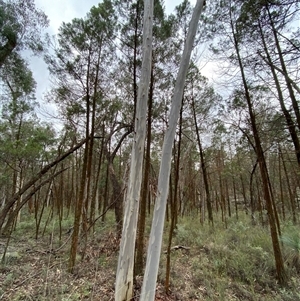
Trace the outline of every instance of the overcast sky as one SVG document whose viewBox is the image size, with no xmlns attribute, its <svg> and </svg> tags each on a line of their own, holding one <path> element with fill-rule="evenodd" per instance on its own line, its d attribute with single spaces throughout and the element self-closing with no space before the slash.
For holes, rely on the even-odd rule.
<svg viewBox="0 0 300 301">
<path fill-rule="evenodd" d="M 89 10 L 93 6 L 97 6 L 100 1 L 98 0 L 39 0 L 35 0 L 36 6 L 44 11 L 48 15 L 50 22 L 50 29 L 53 33 L 57 33 L 57 31 L 62 22 L 68 22 L 77 17 L 84 17 Z M 165 6 L 167 14 L 173 12 L 175 7 L 183 1 L 181 0 L 165 0 Z M 195 4 L 197 0 L 191 0 L 191 3 Z"/>
<path fill-rule="evenodd" d="M 98 0 L 35 0 L 36 7 L 43 10 L 49 18 L 50 23 L 49 27 L 47 31 L 50 35 L 54 35 L 58 33 L 58 29 L 63 22 L 70 22 L 74 18 L 80 18 L 85 16 L 92 6 L 97 6 L 100 1 Z M 27 57 L 30 61 L 32 71 L 35 79 L 37 83 L 37 92 L 36 94 L 38 102 L 39 100 L 40 102 L 49 87 L 49 74 L 45 63 L 42 58 L 32 57 Z M 167 14 L 173 13 L 175 7 L 184 0 L 165 0 L 165 6 Z M 191 0 L 191 4 L 195 4 L 197 0 Z"/>
</svg>

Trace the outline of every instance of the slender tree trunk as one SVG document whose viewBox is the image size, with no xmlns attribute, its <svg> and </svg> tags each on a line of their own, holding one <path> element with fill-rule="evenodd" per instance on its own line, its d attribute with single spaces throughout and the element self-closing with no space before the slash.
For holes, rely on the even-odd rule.
<svg viewBox="0 0 300 301">
<path fill-rule="evenodd" d="M 251 219 L 254 224 L 255 222 L 255 211 L 258 209 L 257 200 L 255 204 L 254 201 L 254 192 L 253 181 L 256 169 L 258 162 L 257 160 L 253 166 L 250 176 L 250 182 L 249 186 L 250 190 L 250 199 L 251 215 Z"/>
<path fill-rule="evenodd" d="M 103 143 L 101 143 L 101 147 L 99 156 L 97 160 L 97 165 L 95 169 L 96 174 L 94 178 L 94 180 L 92 192 L 91 209 L 90 212 L 90 220 L 93 224 L 94 225 L 95 216 L 96 214 L 96 210 L 98 210 L 99 205 L 98 200 L 98 196 L 99 188 L 98 188 L 100 173 L 102 165 L 103 149 Z"/>
<path fill-rule="evenodd" d="M 279 176 L 280 194 L 281 208 L 282 218 L 284 222 L 286 220 L 285 211 L 285 203 L 284 199 L 283 184 L 282 173 L 281 158 L 280 151 L 280 147 L 278 144 L 278 168 Z"/>
<path fill-rule="evenodd" d="M 87 175 L 89 160 L 89 149 L 90 143 L 89 138 L 93 140 L 93 137 L 89 137 L 90 126 L 90 91 L 89 86 L 91 58 L 89 54 L 88 61 L 86 79 L 86 93 L 85 97 L 86 103 L 86 117 L 85 134 L 86 140 L 83 161 L 83 165 L 81 175 L 79 193 L 75 209 L 74 223 L 71 246 L 70 250 L 69 267 L 69 272 L 73 273 L 75 265 L 79 236 L 80 227 L 81 219 L 82 217 L 83 224 L 84 226 L 86 222 L 85 202 L 87 201 L 88 189 L 87 185 L 88 183 Z M 83 225 L 83 230 L 85 228 Z"/>
<path fill-rule="evenodd" d="M 194 120 L 197 138 L 198 145 L 200 154 L 200 159 L 201 167 L 206 195 L 206 202 L 208 214 L 208 218 L 211 225 L 213 226 L 213 215 L 211 202 L 210 189 L 208 181 L 207 170 L 206 161 L 205 163 L 204 153 L 201 141 L 198 125 L 196 115 L 194 99 L 193 97 L 192 102 L 192 107 Z"/>
<path fill-rule="evenodd" d="M 96 103 L 98 95 L 98 85 L 100 64 L 101 54 L 101 45 L 99 45 L 99 50 L 97 63 L 96 68 L 96 74 L 95 79 L 93 85 L 94 85 L 93 92 L 92 103 L 91 122 L 89 119 L 89 115 L 87 121 L 87 135 L 90 136 L 87 157 L 86 183 L 86 187 L 84 203 L 83 212 L 83 220 L 82 224 L 84 243 L 82 250 L 82 260 L 84 259 L 87 243 L 88 236 L 89 222 L 88 218 L 90 213 L 89 211 L 92 200 L 91 199 L 91 193 L 92 179 L 93 175 L 92 172 L 94 148 L 95 118 L 96 120 Z M 86 95 L 88 101 L 87 106 L 87 114 L 91 114 L 90 113 L 90 99 L 89 95 Z M 91 124 L 91 128 L 89 133 L 89 120 Z M 87 85 L 89 84 L 87 81 Z"/>
<path fill-rule="evenodd" d="M 81 174 L 81 178 L 78 198 L 75 206 L 75 210 L 74 223 L 72 237 L 70 252 L 69 262 L 69 266 L 68 268 L 70 273 L 73 273 L 74 271 L 75 264 L 77 252 L 78 243 L 80 226 L 82 214 L 82 210 L 84 205 L 84 201 L 86 188 L 86 173 L 87 169 L 88 153 L 88 146 L 89 142 L 87 140 L 84 152 L 83 165 Z"/>
<path fill-rule="evenodd" d="M 298 164 L 300 167 L 300 144 L 298 136 L 296 131 L 296 127 L 292 117 L 288 109 L 286 108 L 282 91 L 279 80 L 275 71 L 275 69 L 265 41 L 265 39 L 262 27 L 261 26 L 259 27 L 265 53 L 267 57 L 267 61 L 270 67 L 275 84 L 277 90 L 279 103 L 282 111 L 285 118 L 289 133 L 293 143 L 295 151 Z"/>
<path fill-rule="evenodd" d="M 143 180 L 143 184 L 141 196 L 140 205 L 137 236 L 136 245 L 135 273 L 136 276 L 142 274 L 143 269 L 144 245 L 144 236 L 146 219 L 146 215 L 147 203 L 149 191 L 149 179 L 151 163 L 151 159 L 150 155 L 151 149 L 151 133 L 152 115 L 153 95 L 154 81 L 153 66 L 151 69 L 151 76 L 149 93 L 148 108 L 147 131 L 147 141 L 146 148 L 145 163 Z"/>
<path fill-rule="evenodd" d="M 133 124 L 135 121 L 137 108 L 138 96 L 138 78 L 137 73 L 138 65 L 137 56 L 138 46 L 138 42 L 139 38 L 138 33 L 139 26 L 140 26 L 138 17 L 140 13 L 140 4 L 142 0 L 137 0 L 136 3 L 136 16 L 135 21 L 134 36 L 134 40 L 133 59 L 133 79 L 134 107 L 133 120 Z"/>
<path fill-rule="evenodd" d="M 275 41 L 275 44 L 279 58 L 283 74 L 288 74 L 286 66 L 281 48 L 274 22 L 273 23 L 272 15 L 269 9 L 269 4 L 267 1 L 266 6 L 267 10 L 274 37 Z M 286 76 L 285 75 L 285 79 L 290 98 L 292 102 L 292 106 L 295 114 L 298 127 L 300 130 L 300 112 L 298 102 L 296 98 L 294 93 L 293 86 Z"/>
<path fill-rule="evenodd" d="M 237 221 L 239 219 L 238 212 L 237 198 L 236 187 L 235 177 L 233 177 L 233 191 L 234 197 L 235 211 Z"/>
<path fill-rule="evenodd" d="M 177 157 L 175 157 L 176 153 L 174 151 L 174 161 L 176 164 L 174 167 L 175 171 L 174 182 L 174 191 L 173 198 L 170 192 L 170 205 L 171 221 L 169 230 L 169 234 L 167 252 L 166 268 L 165 289 L 167 293 L 169 293 L 170 281 L 171 259 L 171 248 L 173 236 L 174 231 L 176 226 L 177 220 L 178 208 L 177 210 L 178 196 L 179 177 L 180 163 L 181 149 L 182 127 L 182 116 L 183 110 L 182 106 L 180 112 L 179 131 L 178 142 L 177 153 Z M 172 178 L 170 175 L 170 191 L 172 190 L 171 179 Z M 175 149 L 175 142 L 174 147 Z"/>
<path fill-rule="evenodd" d="M 106 221 L 105 220 L 105 213 L 107 209 L 108 205 L 108 200 L 109 182 L 109 177 L 110 179 L 109 172 L 109 158 L 107 161 L 106 170 L 105 183 L 104 194 L 104 198 L 102 212 L 102 222 Z M 110 145 L 109 143 L 108 150 L 109 152 L 110 150 Z M 104 129 L 103 130 L 104 132 Z"/>
<path fill-rule="evenodd" d="M 143 56 L 141 77 L 138 92 L 137 106 L 135 119 L 134 138 L 132 149 L 130 173 L 126 198 L 126 205 L 124 217 L 123 229 L 120 246 L 120 251 L 119 255 L 115 289 L 115 301 L 122 301 L 131 300 L 133 296 L 134 251 L 135 253 L 136 232 L 138 216 L 143 162 L 146 131 L 147 101 L 151 74 L 152 44 L 153 10 L 154 4 L 154 0 L 144 0 L 143 52 Z"/>
<path fill-rule="evenodd" d="M 263 187 L 264 197 L 266 204 L 268 215 L 274 254 L 277 274 L 278 280 L 281 285 L 286 284 L 286 275 L 284 267 L 283 259 L 278 236 L 278 230 L 276 226 L 276 223 L 270 190 L 268 172 L 264 154 L 261 144 L 259 133 L 257 128 L 256 119 L 253 108 L 253 106 L 248 86 L 245 75 L 244 68 L 240 54 L 239 45 L 236 34 L 234 28 L 233 22 L 231 19 L 231 27 L 233 35 L 234 41 L 234 45 L 236 52 L 237 56 L 243 84 L 244 88 L 245 96 L 247 103 L 251 124 L 253 134 L 255 143 L 255 148 L 261 175 Z"/>
<path fill-rule="evenodd" d="M 153 301 L 155 297 L 156 285 L 160 256 L 166 207 L 169 187 L 169 180 L 171 164 L 173 143 L 175 136 L 176 126 L 180 112 L 185 80 L 189 65 L 191 54 L 201 12 L 204 4 L 204 0 L 198 0 L 194 10 L 187 37 L 176 81 L 169 119 L 169 126 L 167 129 L 163 145 L 162 154 L 158 183 L 158 188 L 152 225 L 149 243 L 148 247 L 146 267 L 142 289 L 140 297 L 140 301 Z"/>
</svg>

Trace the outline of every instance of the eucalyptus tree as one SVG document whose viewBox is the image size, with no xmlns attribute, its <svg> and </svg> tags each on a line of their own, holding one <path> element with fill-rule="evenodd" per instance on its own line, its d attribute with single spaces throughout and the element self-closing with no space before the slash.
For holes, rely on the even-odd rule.
<svg viewBox="0 0 300 301">
<path fill-rule="evenodd" d="M 147 125 L 147 141 L 145 155 L 144 173 L 142 187 L 138 225 L 137 241 L 135 267 L 135 274 L 142 274 L 143 269 L 144 247 L 145 242 L 144 238 L 146 217 L 146 211 L 149 193 L 149 184 L 151 161 L 151 153 L 153 137 L 151 137 L 160 131 L 160 127 L 153 127 L 153 124 L 159 124 L 160 122 L 159 118 L 165 101 L 171 93 L 171 89 L 173 85 L 173 76 L 171 70 L 174 66 L 170 62 L 175 56 L 177 52 L 173 44 L 174 35 L 175 33 L 174 26 L 175 20 L 173 16 L 167 16 L 165 13 L 162 1 L 156 0 L 154 2 L 154 6 L 152 56 L 152 65 L 149 90 Z"/>
<path fill-rule="evenodd" d="M 145 153 L 145 160 L 140 204 L 139 209 L 139 215 L 136 244 L 136 249 L 135 274 L 142 274 L 144 253 L 144 239 L 146 210 L 149 192 L 150 163 L 150 151 L 153 150 L 153 136 L 161 132 L 161 119 L 162 111 L 169 105 L 168 100 L 170 97 L 174 79 L 173 72 L 179 66 L 174 63 L 176 56 L 178 62 L 178 55 L 179 51 L 174 41 L 176 31 L 175 24 L 178 20 L 174 15 L 168 16 L 166 14 L 161 0 L 155 0 L 154 4 L 152 56 L 152 65 L 149 92 L 147 123 L 147 141 Z M 116 1 L 116 9 L 118 10 L 120 17 L 119 21 L 121 25 L 120 36 L 120 60 L 118 64 L 118 75 L 116 77 L 118 89 L 127 103 L 125 108 L 129 107 L 132 113 L 127 115 L 127 122 L 135 118 L 138 83 L 141 76 L 142 33 L 144 6 L 143 1 L 139 0 L 137 1 Z"/>
<path fill-rule="evenodd" d="M 243 43 L 243 36 L 239 28 L 238 18 L 241 11 L 241 3 L 234 1 L 230 1 L 227 8 L 228 18 L 227 28 L 230 35 L 230 40 L 232 47 L 232 57 L 234 57 L 239 71 L 242 91 L 241 100 L 245 102 L 248 111 L 254 142 L 255 154 L 256 152 L 263 188 L 263 193 L 267 209 L 274 254 L 278 281 L 282 284 L 286 283 L 286 275 L 285 273 L 283 259 L 278 236 L 280 232 L 279 225 L 276 221 L 276 216 L 275 205 L 272 192 L 272 188 L 270 184 L 267 164 L 265 154 L 262 147 L 262 142 L 257 123 L 257 117 L 254 110 L 253 101 L 254 97 L 251 85 L 251 81 L 247 74 L 245 54 L 246 50 Z"/>
<path fill-rule="evenodd" d="M 49 22 L 44 12 L 35 7 L 34 0 L 1 0 L 0 3 L 0 68 L 5 64 L 8 57 L 13 53 L 20 55 L 22 50 L 29 50 L 36 54 L 40 53 L 44 50 L 45 42 L 43 39 L 42 34 L 43 29 L 48 26 Z"/>
<path fill-rule="evenodd" d="M 293 143 L 298 163 L 299 165 L 300 159 L 299 126 L 299 109 L 296 94 L 300 92 L 297 82 L 297 72 L 299 60 L 299 37 L 293 29 L 294 20 L 299 16 L 299 1 L 292 1 L 287 0 L 273 3 L 269 2 L 249 1 L 244 2 L 242 7 L 238 25 L 242 33 L 247 37 L 247 41 L 257 48 L 257 55 L 253 57 L 251 66 L 255 73 L 260 75 L 260 79 L 268 83 L 269 89 L 276 95 L 280 105 L 281 110 L 285 118 L 288 131 Z M 294 110 L 289 110 L 290 105 Z M 272 79 L 274 83 L 274 89 L 272 83 Z"/>
<path fill-rule="evenodd" d="M 214 126 L 218 124 L 217 120 L 217 116 L 220 116 L 219 112 L 222 104 L 221 97 L 215 93 L 213 88 L 208 84 L 208 80 L 200 74 L 198 67 L 192 61 L 187 79 L 185 98 L 187 98 L 190 108 L 190 115 L 194 117 L 192 123 L 196 130 L 196 138 L 198 146 L 200 163 L 203 179 L 204 187 L 206 195 L 206 205 L 208 213 L 208 218 L 210 223 L 213 224 L 213 216 L 211 200 L 211 190 L 208 177 L 208 163 L 205 159 L 205 153 L 203 139 L 201 136 L 206 136 L 214 131 Z"/>
<path fill-rule="evenodd" d="M 74 228 L 70 258 L 69 268 L 72 272 L 75 262 L 77 246 L 81 217 L 83 212 L 83 229 L 86 234 L 87 228 L 87 222 L 92 176 L 91 170 L 93 158 L 94 140 L 95 133 L 105 116 L 101 114 L 101 110 L 107 106 L 112 95 L 106 89 L 109 85 L 109 75 L 111 71 L 110 66 L 114 56 L 114 49 L 112 41 L 116 33 L 116 17 L 113 5 L 110 0 L 105 0 L 96 7 L 92 7 L 90 11 L 84 19 L 74 19 L 69 23 L 63 23 L 59 30 L 58 41 L 58 46 L 54 50 L 55 54 L 46 56 L 46 60 L 49 66 L 50 71 L 55 78 L 55 85 L 52 90 L 51 97 L 57 103 L 58 107 L 63 115 L 78 134 L 84 136 L 86 140 L 85 144 L 77 204 L 75 211 Z"/>
<path fill-rule="evenodd" d="M 198 0 L 194 9 L 193 15 L 191 20 L 187 37 L 181 60 L 180 66 L 176 80 L 173 99 L 170 113 L 169 126 L 166 132 L 162 150 L 162 154 L 158 184 L 158 190 L 150 236 L 148 248 L 146 266 L 140 300 L 154 300 L 155 296 L 157 275 L 158 271 L 161 248 L 166 207 L 166 203 L 169 189 L 169 180 L 171 163 L 173 142 L 175 137 L 176 125 L 177 124 L 180 111 L 185 81 L 191 55 L 200 17 L 204 3 L 202 0 Z"/>
<path fill-rule="evenodd" d="M 152 39 L 153 17 L 153 0 L 145 0 L 144 5 L 143 42 L 143 53 L 141 77 L 138 92 L 137 105 L 135 117 L 135 132 L 131 160 L 130 173 L 128 185 L 128 191 L 126 197 L 126 205 L 125 209 L 124 220 L 118 265 L 115 290 L 115 301 L 132 300 L 133 288 L 134 257 L 136 233 L 136 229 L 138 218 L 139 201 L 140 195 L 142 173 L 144 153 L 144 146 L 146 135 L 146 127 L 147 105 L 149 87 L 151 74 L 152 52 Z"/>
<path fill-rule="evenodd" d="M 37 105 L 34 94 L 36 84 L 26 62 L 16 53 L 12 53 L 6 60 L 6 64 L 4 64 L 0 70 L 0 80 L 3 82 L 2 87 L 1 107 L 2 115 L 0 120 L 1 134 L 0 158 L 3 168 L 2 173 L 6 180 L 6 185 L 0 186 L 6 189 L 6 198 L 2 203 L 6 206 L 6 201 L 17 193 L 23 188 L 23 183 L 27 181 L 33 172 L 40 168 L 43 164 L 45 159 L 44 155 L 46 154 L 45 150 L 53 143 L 54 133 L 50 126 L 41 123 L 35 114 L 34 110 Z M 18 213 L 19 209 L 14 211 Z M 20 195 L 19 202 L 22 195 Z"/>
</svg>

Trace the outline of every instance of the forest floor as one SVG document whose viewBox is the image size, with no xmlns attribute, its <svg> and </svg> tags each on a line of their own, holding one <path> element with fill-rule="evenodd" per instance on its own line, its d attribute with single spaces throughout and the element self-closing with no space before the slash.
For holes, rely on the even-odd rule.
<svg viewBox="0 0 300 301">
<path fill-rule="evenodd" d="M 271 245 L 268 228 L 252 224 L 246 215 L 237 220 L 234 216 L 225 223 L 216 223 L 213 229 L 206 225 L 201 225 L 195 217 L 187 217 L 180 219 L 174 238 L 174 246 L 179 245 L 187 248 L 173 249 L 171 257 L 171 284 L 170 291 L 167 295 L 164 288 L 165 266 L 166 257 L 163 249 L 161 259 L 161 266 L 159 271 L 156 300 L 190 300 L 227 301 L 234 300 L 265 301 L 272 300 L 295 301 L 300 300 L 300 281 L 298 272 L 293 263 L 297 262 L 299 255 L 299 249 L 295 251 L 291 244 L 284 249 L 287 273 L 289 281 L 287 286 L 282 287 L 277 284 Z M 79 246 L 79 252 L 75 270 L 73 274 L 68 273 L 68 263 L 72 218 L 66 218 L 59 227 L 58 222 L 52 221 L 45 227 L 46 221 L 41 224 L 41 230 L 44 234 L 35 239 L 35 222 L 33 217 L 27 217 L 24 221 L 20 222 L 11 236 L 5 258 L 0 267 L 0 300 L 55 300 L 59 301 L 74 300 L 93 300 L 105 301 L 114 300 L 114 286 L 119 244 L 114 231 L 113 214 L 109 215 L 105 223 L 99 221 L 94 229 L 94 233 L 89 236 L 84 258 L 81 258 L 82 246 Z M 300 244 L 298 227 L 286 223 L 283 229 L 288 236 L 288 241 Z M 0 256 L 3 257 L 4 250 L 8 239 L 3 237 L 0 240 Z M 136 280 L 136 300 L 138 300 L 139 289 L 141 285 L 141 277 Z M 61 228 L 61 238 L 58 237 Z"/>
</svg>

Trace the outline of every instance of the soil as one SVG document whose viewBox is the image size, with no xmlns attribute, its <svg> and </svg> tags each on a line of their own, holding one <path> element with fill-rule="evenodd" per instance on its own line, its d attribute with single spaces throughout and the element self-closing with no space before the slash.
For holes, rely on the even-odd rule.
<svg viewBox="0 0 300 301">
<path fill-rule="evenodd" d="M 68 262 L 71 233 L 65 231 L 60 242 L 51 235 L 35 239 L 26 233 L 21 236 L 13 233 L 6 251 L 5 259 L 0 266 L 0 300 L 7 301 L 28 300 L 55 300 L 60 301 L 73 300 L 114 301 L 114 287 L 119 245 L 119 241 L 113 231 L 99 234 L 89 238 L 83 259 L 83 248 L 80 244 L 75 270 L 72 274 L 68 272 Z M 167 301 L 176 300 L 207 300 L 212 301 L 229 300 L 286 300 L 297 300 L 295 296 L 290 299 L 281 299 L 275 287 L 259 283 L 251 287 L 244 283 L 237 282 L 227 273 L 225 277 L 218 279 L 212 273 L 210 278 L 201 271 L 211 268 L 208 255 L 213 251 L 207 246 L 200 249 L 192 248 L 188 250 L 182 249 L 174 250 L 171 275 L 172 283 L 171 290 L 166 294 L 164 287 L 164 266 L 160 269 L 156 295 L 156 300 L 163 300 Z M 0 237 L 0 255 L 2 259 L 7 242 L 7 238 Z M 138 300 L 142 279 L 137 277 L 135 287 L 135 300 Z M 201 258 L 202 262 L 207 262 L 206 266 L 195 267 L 196 258 Z M 219 288 L 214 289 L 216 281 L 223 281 L 224 290 L 221 292 Z"/>
</svg>

